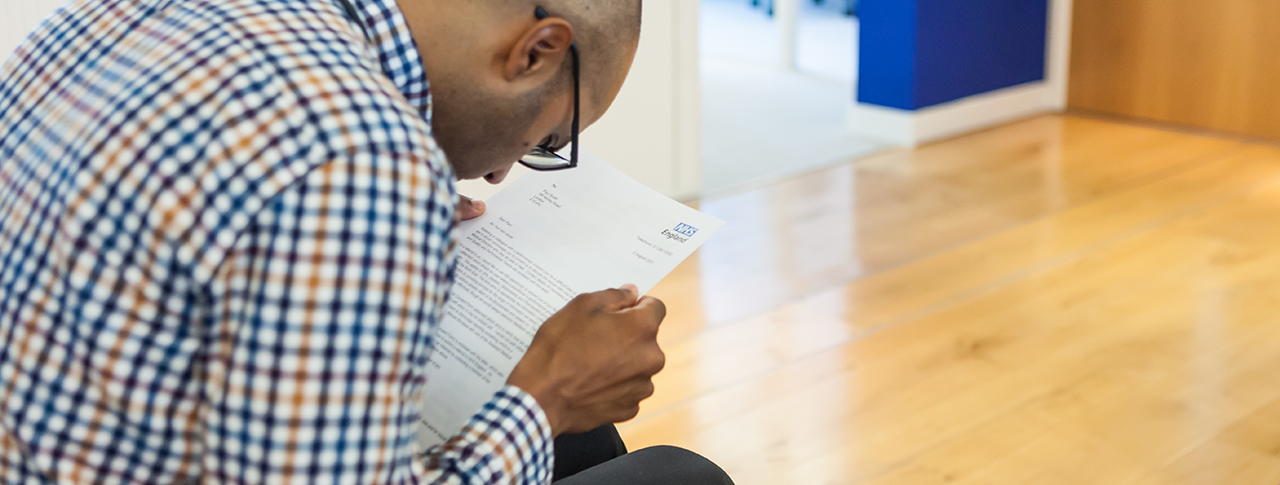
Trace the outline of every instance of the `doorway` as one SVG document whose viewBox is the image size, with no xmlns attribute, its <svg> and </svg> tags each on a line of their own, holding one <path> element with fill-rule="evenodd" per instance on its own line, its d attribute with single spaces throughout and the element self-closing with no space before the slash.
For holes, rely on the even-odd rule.
<svg viewBox="0 0 1280 485">
<path fill-rule="evenodd" d="M 783 66 L 782 28 L 777 15 L 770 12 L 769 0 L 761 0 L 757 6 L 750 0 L 700 0 L 699 39 L 702 117 L 702 175 L 704 195 L 737 191 L 854 158 L 880 149 L 882 145 L 851 135 L 846 121 L 857 77 L 857 19 L 847 14 L 844 0 L 790 0 L 799 2 L 793 66 Z"/>
</svg>

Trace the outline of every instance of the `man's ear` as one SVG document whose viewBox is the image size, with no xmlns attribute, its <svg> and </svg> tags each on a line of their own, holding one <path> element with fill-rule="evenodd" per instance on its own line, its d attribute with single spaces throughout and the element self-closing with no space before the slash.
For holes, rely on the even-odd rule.
<svg viewBox="0 0 1280 485">
<path fill-rule="evenodd" d="M 558 73 L 573 41 L 574 33 L 571 25 L 562 18 L 548 18 L 540 20 L 527 30 L 512 47 L 503 66 L 503 75 L 508 82 L 517 82 L 523 80 L 531 80 L 540 83 Z"/>
</svg>

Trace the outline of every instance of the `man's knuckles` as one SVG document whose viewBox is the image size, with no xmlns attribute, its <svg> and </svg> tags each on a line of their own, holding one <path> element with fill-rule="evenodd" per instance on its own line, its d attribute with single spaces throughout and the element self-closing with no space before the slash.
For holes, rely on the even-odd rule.
<svg viewBox="0 0 1280 485">
<path fill-rule="evenodd" d="M 639 414 L 640 408 L 639 404 L 638 403 L 620 409 L 611 417 L 611 421 L 617 423 L 630 420 L 634 418 Z"/>
<path fill-rule="evenodd" d="M 645 296 L 643 302 L 650 306 L 655 318 L 655 324 L 659 324 L 664 320 L 667 313 L 667 310 L 664 302 L 656 298 Z"/>
<path fill-rule="evenodd" d="M 638 401 L 642 401 L 652 396 L 657 391 L 651 379 L 645 379 L 639 386 L 637 395 L 638 397 Z"/>
<path fill-rule="evenodd" d="M 666 360 L 664 352 L 659 349 L 655 349 L 650 355 L 647 369 L 650 376 L 656 375 L 664 369 Z"/>
<path fill-rule="evenodd" d="M 618 289 L 607 289 L 599 292 L 580 295 L 573 300 L 578 302 L 581 310 L 585 311 L 589 315 L 593 317 L 598 317 L 602 314 L 624 310 L 630 305 L 628 292 Z"/>
<path fill-rule="evenodd" d="M 638 319 L 638 323 L 642 324 L 650 330 L 655 333 L 665 317 L 666 313 L 665 305 L 658 299 L 647 296 L 640 299 L 637 305 L 627 310 L 628 314 Z"/>
<path fill-rule="evenodd" d="M 580 311 L 590 313 L 594 313 L 605 306 L 601 296 L 597 293 L 585 293 L 578 295 L 571 299 L 566 308 L 576 311 Z"/>
<path fill-rule="evenodd" d="M 603 290 L 589 294 L 595 305 L 602 309 L 607 309 L 618 310 L 629 306 L 634 300 L 633 294 L 627 290 L 616 288 Z"/>
</svg>

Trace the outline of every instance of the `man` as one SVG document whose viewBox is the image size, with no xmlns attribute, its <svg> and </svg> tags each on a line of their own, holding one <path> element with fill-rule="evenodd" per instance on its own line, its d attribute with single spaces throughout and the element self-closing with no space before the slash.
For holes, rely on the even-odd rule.
<svg viewBox="0 0 1280 485">
<path fill-rule="evenodd" d="M 0 439 L 0 479 L 5 483 L 542 483 L 587 467 L 563 483 L 720 483 L 729 480 L 714 464 L 681 449 L 655 448 L 623 456 L 612 423 L 634 417 L 664 360 L 654 337 L 665 310 L 630 286 L 581 296 L 546 322 L 505 386 L 445 445 L 422 451 L 413 446 L 423 371 L 454 271 L 453 228 L 457 216 L 474 217 L 484 208 L 457 201 L 454 177 L 500 181 L 518 159 L 537 166 L 603 114 L 619 90 L 634 53 L 639 26 L 639 0 L 75 0 L 40 26 L 0 70 Z"/>
</svg>

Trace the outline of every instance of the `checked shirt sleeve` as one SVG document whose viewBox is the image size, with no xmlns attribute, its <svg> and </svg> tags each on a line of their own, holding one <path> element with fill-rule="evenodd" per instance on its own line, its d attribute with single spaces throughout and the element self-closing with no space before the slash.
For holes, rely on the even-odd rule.
<svg viewBox="0 0 1280 485">
<path fill-rule="evenodd" d="M 207 385 L 209 412 L 205 413 L 204 478 L 215 483 L 350 483 L 545 484 L 551 480 L 552 440 L 547 419 L 531 396 L 511 386 L 498 391 L 458 436 L 437 447 L 419 451 L 415 439 L 425 379 L 423 373 L 452 274 L 453 195 L 450 185 L 424 161 L 398 156 L 357 154 L 350 160 L 330 162 L 315 168 L 258 211 L 219 271 L 219 287 L 213 307 L 221 330 L 213 338 Z"/>
</svg>

